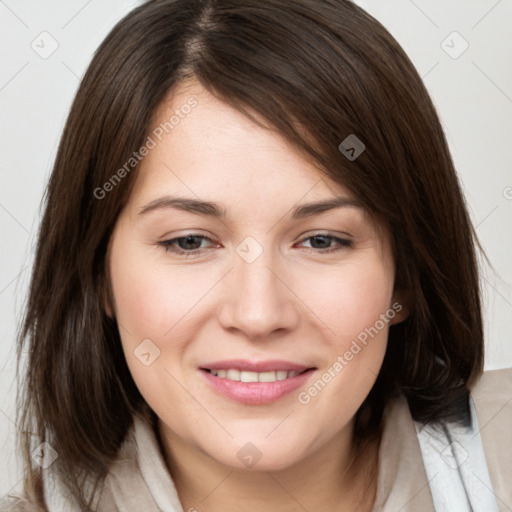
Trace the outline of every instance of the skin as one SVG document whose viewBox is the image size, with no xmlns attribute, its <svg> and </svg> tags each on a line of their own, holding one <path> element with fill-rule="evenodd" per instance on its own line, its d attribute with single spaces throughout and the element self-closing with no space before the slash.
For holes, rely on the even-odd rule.
<svg viewBox="0 0 512 512">
<path fill-rule="evenodd" d="M 141 162 L 129 201 L 120 215 L 110 242 L 108 259 L 113 298 L 108 312 L 117 318 L 127 362 L 141 394 L 156 414 L 163 453 L 185 511 L 266 510 L 295 511 L 370 510 L 375 495 L 375 479 L 367 477 L 376 466 L 378 445 L 372 445 L 348 472 L 354 415 L 375 382 L 386 351 L 389 323 L 307 404 L 299 403 L 298 392 L 306 390 L 346 352 L 363 329 L 373 325 L 398 299 L 392 294 L 395 274 L 388 232 L 373 223 L 364 209 L 352 206 L 337 208 L 305 219 L 292 219 L 290 213 L 295 206 L 341 195 L 353 198 L 347 189 L 329 180 L 275 132 L 259 127 L 238 111 L 215 98 L 196 82 L 189 82 L 171 92 L 154 114 L 153 128 L 165 121 L 193 95 L 199 103 Z M 283 359 L 317 368 L 305 386 L 268 405 L 244 405 L 222 396 L 205 383 L 199 369 L 202 363 L 235 358 L 254 360 Z M 227 211 L 226 219 L 211 218 L 168 207 L 141 214 L 143 207 L 166 194 L 218 202 Z M 166 250 L 158 243 L 192 233 L 208 237 L 180 248 L 200 254 L 189 258 Z M 146 338 L 159 348 L 160 354 L 148 367 L 133 353 Z M 264 252 L 249 264 L 235 249 L 250 235 Z M 250 441 L 263 457 L 249 469 L 237 456 L 237 452 Z M 350 247 L 340 245 L 335 238 L 315 244 L 311 236 L 326 234 L 353 242 Z M 406 317 L 405 307 L 390 323 L 400 322 Z"/>
</svg>

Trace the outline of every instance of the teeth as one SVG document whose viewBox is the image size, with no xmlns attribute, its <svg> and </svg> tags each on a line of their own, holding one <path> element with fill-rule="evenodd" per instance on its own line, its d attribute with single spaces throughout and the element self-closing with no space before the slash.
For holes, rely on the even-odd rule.
<svg viewBox="0 0 512 512">
<path fill-rule="evenodd" d="M 226 377 L 231 380 L 241 381 L 240 380 L 240 371 L 235 369 L 230 369 L 226 371 L 227 373 Z"/>
<path fill-rule="evenodd" d="M 261 382 L 273 382 L 277 380 L 277 375 L 276 377 L 277 372 L 271 371 L 267 372 L 263 372 L 259 373 L 258 377 L 258 381 Z M 287 372 L 283 372 L 285 375 L 284 379 L 286 376 Z"/>
<path fill-rule="evenodd" d="M 236 369 L 230 369 L 226 370 L 210 370 L 211 374 L 220 378 L 226 378 L 233 381 L 250 382 L 273 382 L 293 377 L 300 373 L 296 371 L 283 371 L 285 370 L 262 372 L 240 371 Z"/>
<path fill-rule="evenodd" d="M 259 373 L 255 372 L 245 371 L 241 371 L 240 374 L 240 381 L 245 382 L 258 382 Z"/>
</svg>

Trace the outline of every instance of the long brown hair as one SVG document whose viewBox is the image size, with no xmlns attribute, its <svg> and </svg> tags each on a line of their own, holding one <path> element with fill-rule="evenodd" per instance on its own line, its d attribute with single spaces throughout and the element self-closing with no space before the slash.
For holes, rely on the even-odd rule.
<svg viewBox="0 0 512 512">
<path fill-rule="evenodd" d="M 390 328 L 388 350 L 377 382 L 356 415 L 355 444 L 372 438 L 382 426 L 382 413 L 391 396 L 405 392 L 415 421 L 461 420 L 467 410 L 469 390 L 483 368 L 483 338 L 476 251 L 477 242 L 439 118 L 419 75 L 398 43 L 379 22 L 348 0 L 153 0 L 132 11 L 114 27 L 97 51 L 78 90 L 65 127 L 47 190 L 28 302 L 19 336 L 19 359 L 23 380 L 19 397 L 21 444 L 26 466 L 25 492 L 35 504 L 44 507 L 40 490 L 41 472 L 29 456 L 36 442 L 48 441 L 60 455 L 52 466 L 84 510 L 91 506 L 83 486 L 87 478 L 100 485 L 136 413 L 147 407 L 131 377 L 121 347 L 118 324 L 104 312 L 109 293 L 105 264 L 106 249 L 116 220 L 129 195 L 136 169 L 127 175 L 102 199 L 94 194 L 144 144 L 152 114 L 166 94 L 188 77 L 195 76 L 210 92 L 256 121 L 256 113 L 316 164 L 326 176 L 348 188 L 391 232 L 396 268 L 395 288 L 407 296 L 408 320 Z M 365 144 L 365 150 L 356 160 L 348 160 L 338 145 L 352 134 Z"/>
</svg>

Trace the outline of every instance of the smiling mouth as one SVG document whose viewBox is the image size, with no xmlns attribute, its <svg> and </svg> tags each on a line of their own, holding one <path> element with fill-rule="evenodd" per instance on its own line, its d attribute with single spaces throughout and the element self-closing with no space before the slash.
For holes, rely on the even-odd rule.
<svg viewBox="0 0 512 512">
<path fill-rule="evenodd" d="M 260 382 L 269 383 L 290 379 L 297 376 L 315 369 L 316 368 L 308 368 L 302 371 L 291 371 L 283 370 L 271 371 L 257 372 L 234 369 L 225 369 L 211 370 L 203 367 L 202 370 L 207 372 L 216 377 L 236 382 L 252 383 L 256 383 Z"/>
<path fill-rule="evenodd" d="M 282 361 L 250 362 L 246 360 L 233 360 L 208 364 L 199 368 L 207 384 L 217 393 L 228 399 L 244 405 L 259 405 L 270 404 L 288 395 L 298 388 L 306 384 L 318 368 Z"/>
</svg>

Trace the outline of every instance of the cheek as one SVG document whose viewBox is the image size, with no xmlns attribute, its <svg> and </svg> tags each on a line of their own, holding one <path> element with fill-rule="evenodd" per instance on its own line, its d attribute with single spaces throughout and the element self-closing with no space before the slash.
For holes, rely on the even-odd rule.
<svg viewBox="0 0 512 512">
<path fill-rule="evenodd" d="M 326 329 L 324 338 L 328 355 L 324 360 L 324 365 L 319 373 L 318 378 L 299 394 L 298 401 L 304 408 L 304 414 L 314 417 L 324 418 L 325 429 L 322 435 L 327 438 L 335 433 L 352 418 L 370 391 L 380 370 L 386 350 L 388 332 L 390 323 L 382 320 L 380 316 L 390 312 L 394 277 L 392 271 L 378 258 L 371 262 L 367 261 L 363 264 L 346 266 L 336 274 L 337 278 L 324 283 L 326 292 L 309 293 L 311 308 L 321 319 Z"/>
<path fill-rule="evenodd" d="M 353 265 L 349 265 L 317 282 L 314 289 L 304 290 L 301 294 L 307 298 L 307 304 L 314 313 L 318 315 L 327 330 L 326 333 L 341 350 L 367 328 L 373 326 L 390 307 L 391 303 L 393 286 L 393 274 L 382 261 L 376 260 Z"/>
<path fill-rule="evenodd" d="M 184 270 L 177 269 L 170 272 L 166 265 L 156 265 L 150 261 L 145 261 L 141 258 L 137 258 L 135 249 L 129 258 L 117 259 L 117 263 L 111 271 L 112 285 L 115 300 L 117 321 L 136 337 L 162 339 L 188 313 L 199 300 L 201 296 L 201 289 L 197 288 L 198 283 L 191 284 L 191 276 Z"/>
<path fill-rule="evenodd" d="M 164 332 L 165 314 L 170 305 L 162 302 L 162 296 L 161 292 L 162 284 L 155 280 L 153 275 L 145 270 L 144 266 L 139 266 L 128 260 L 124 260 L 111 272 L 113 293 L 115 298 L 116 316 L 120 325 L 135 338 L 159 336 Z"/>
<path fill-rule="evenodd" d="M 186 346 L 184 335 L 180 336 L 180 329 L 186 322 L 178 323 L 183 318 L 190 307 L 184 297 L 188 293 L 180 274 L 167 272 L 165 277 L 158 268 L 138 256 L 136 247 L 121 251 L 121 243 L 117 250 L 113 246 L 110 272 L 113 292 L 115 299 L 115 311 L 127 364 L 139 391 L 153 410 L 159 410 L 171 401 L 174 407 L 186 407 L 186 398 L 171 376 L 176 372 L 169 363 L 168 355 L 178 364 Z M 164 343 L 167 333 L 167 339 L 172 329 L 172 345 Z M 124 258 L 119 257 L 121 253 L 130 255 Z"/>
</svg>

